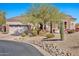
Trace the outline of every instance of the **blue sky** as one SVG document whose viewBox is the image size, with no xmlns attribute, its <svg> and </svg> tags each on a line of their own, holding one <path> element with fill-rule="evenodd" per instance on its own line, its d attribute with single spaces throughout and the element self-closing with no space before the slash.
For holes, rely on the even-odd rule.
<svg viewBox="0 0 79 59">
<path fill-rule="evenodd" d="M 7 12 L 6 13 L 6 17 L 7 19 L 12 17 L 19 16 L 24 13 L 29 11 L 30 7 L 31 7 L 31 3 L 0 3 L 0 10 Z M 77 18 L 76 22 L 79 22 L 79 3 L 53 3 L 53 5 L 57 7 L 60 11 L 70 15 L 74 17 L 75 18 Z"/>
</svg>

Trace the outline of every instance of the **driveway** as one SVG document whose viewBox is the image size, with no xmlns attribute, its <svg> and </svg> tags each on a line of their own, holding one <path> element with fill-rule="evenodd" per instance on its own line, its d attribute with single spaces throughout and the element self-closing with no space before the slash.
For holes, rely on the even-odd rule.
<svg viewBox="0 0 79 59">
<path fill-rule="evenodd" d="M 34 47 L 28 44 L 19 42 L 10 41 L 4 40 L 0 40 L 0 56 L 43 56 L 43 54 L 42 54 Z"/>
</svg>

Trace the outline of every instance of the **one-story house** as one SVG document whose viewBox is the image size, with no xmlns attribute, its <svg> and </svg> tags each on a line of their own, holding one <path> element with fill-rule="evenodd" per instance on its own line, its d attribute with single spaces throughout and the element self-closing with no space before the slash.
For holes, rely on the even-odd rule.
<svg viewBox="0 0 79 59">
<path fill-rule="evenodd" d="M 20 22 L 15 19 L 9 19 L 11 20 L 7 20 L 6 23 L 6 28 L 9 34 L 14 34 L 12 33 L 19 32 L 19 33 L 23 32 L 23 31 L 28 29 L 28 25 L 26 25 Z"/>
<path fill-rule="evenodd" d="M 27 28 L 31 25 L 26 25 L 18 21 L 17 19 L 21 19 L 21 17 L 19 16 L 17 17 L 15 17 L 7 20 L 6 23 L 6 27 L 9 34 L 13 33 L 17 31 L 21 32 L 25 30 L 25 28 Z M 75 23 L 74 19 L 76 19 L 71 16 L 68 16 L 68 19 L 66 19 L 63 21 L 64 25 L 64 30 L 68 30 L 67 29 L 71 30 L 75 30 Z M 58 32 L 59 32 L 60 29 L 59 28 L 60 25 L 58 24 L 54 24 L 53 29 L 55 29 L 57 33 Z M 50 29 L 50 27 L 48 25 L 47 28 L 48 32 Z M 33 27 L 32 25 L 31 27 Z"/>
</svg>

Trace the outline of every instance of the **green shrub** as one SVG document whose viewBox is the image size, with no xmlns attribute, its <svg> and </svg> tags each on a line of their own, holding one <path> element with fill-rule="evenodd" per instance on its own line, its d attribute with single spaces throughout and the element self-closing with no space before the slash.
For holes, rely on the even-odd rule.
<svg viewBox="0 0 79 59">
<path fill-rule="evenodd" d="M 27 35 L 24 33 L 22 33 L 21 36 L 24 37 Z"/>
<path fill-rule="evenodd" d="M 55 35 L 51 33 L 49 33 L 45 36 L 48 38 L 52 38 L 56 36 Z"/>
<path fill-rule="evenodd" d="M 37 35 L 37 31 L 36 30 L 32 30 L 32 36 L 36 36 Z"/>
<path fill-rule="evenodd" d="M 68 30 L 68 33 L 74 33 L 76 31 L 74 30 Z"/>
</svg>

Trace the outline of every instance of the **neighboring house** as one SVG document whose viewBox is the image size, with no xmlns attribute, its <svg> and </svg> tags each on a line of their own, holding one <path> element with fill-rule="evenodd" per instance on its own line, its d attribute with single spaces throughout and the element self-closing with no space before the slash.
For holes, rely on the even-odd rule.
<svg viewBox="0 0 79 59">
<path fill-rule="evenodd" d="M 76 23 L 75 27 L 77 32 L 79 31 L 79 23 Z"/>
<path fill-rule="evenodd" d="M 16 32 L 17 31 L 20 33 L 24 31 L 26 28 L 27 30 L 27 26 L 29 25 L 25 25 L 15 19 L 10 19 L 6 21 L 6 27 L 8 31 L 9 34 L 12 34 Z"/>
<path fill-rule="evenodd" d="M 70 16 L 69 17 L 69 18 L 65 20 L 64 21 L 64 29 L 66 30 L 67 29 L 71 30 L 75 30 L 75 23 L 76 25 L 75 20 L 77 18 L 74 18 Z"/>
<path fill-rule="evenodd" d="M 76 22 L 75 24 L 75 18 L 74 18 L 70 16 L 68 16 L 68 19 L 63 20 L 64 25 L 64 29 L 65 31 L 70 30 L 75 30 L 75 26 Z M 60 28 L 60 24 L 56 23 L 54 24 L 53 25 L 53 30 L 57 33 L 59 33 L 60 29 L 59 26 Z M 48 28 L 50 27 L 48 26 L 47 26 Z M 49 28 L 49 30 L 50 30 L 50 29 Z"/>
</svg>

